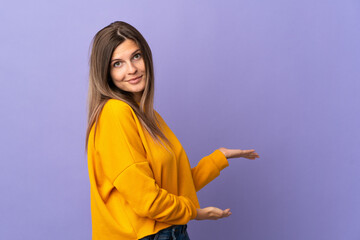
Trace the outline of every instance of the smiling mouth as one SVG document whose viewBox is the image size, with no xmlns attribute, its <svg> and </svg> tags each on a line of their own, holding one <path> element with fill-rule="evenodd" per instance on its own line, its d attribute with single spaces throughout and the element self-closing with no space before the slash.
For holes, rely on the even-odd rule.
<svg viewBox="0 0 360 240">
<path fill-rule="evenodd" d="M 127 82 L 133 82 L 141 78 L 142 76 L 141 74 L 141 76 L 131 79 L 127 80 Z"/>
</svg>

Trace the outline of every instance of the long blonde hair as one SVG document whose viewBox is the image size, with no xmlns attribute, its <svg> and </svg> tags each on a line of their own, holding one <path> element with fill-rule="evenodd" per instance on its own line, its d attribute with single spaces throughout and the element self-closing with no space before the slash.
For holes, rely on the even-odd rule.
<svg viewBox="0 0 360 240">
<path fill-rule="evenodd" d="M 86 135 L 86 141 L 85 150 L 88 146 L 89 136 L 93 124 L 95 124 L 95 131 L 94 138 L 96 133 L 96 126 L 100 114 L 106 102 L 110 99 L 117 99 L 125 102 L 129 104 L 139 119 L 141 124 L 145 128 L 155 141 L 164 145 L 161 140 L 163 140 L 171 146 L 171 144 L 158 125 L 159 121 L 156 116 L 153 106 L 154 100 L 154 74 L 152 56 L 150 48 L 146 41 L 139 31 L 129 24 L 121 21 L 116 21 L 100 30 L 95 36 L 92 41 L 92 46 L 90 60 L 88 99 L 88 123 Z M 139 105 L 135 101 L 133 93 L 124 91 L 115 86 L 111 78 L 109 70 L 112 54 L 116 47 L 127 39 L 133 40 L 139 47 L 142 53 L 146 70 L 146 84 Z"/>
</svg>

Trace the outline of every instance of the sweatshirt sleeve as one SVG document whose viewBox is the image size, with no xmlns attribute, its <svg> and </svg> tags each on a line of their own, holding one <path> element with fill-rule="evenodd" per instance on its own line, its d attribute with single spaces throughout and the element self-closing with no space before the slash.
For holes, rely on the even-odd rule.
<svg viewBox="0 0 360 240">
<path fill-rule="evenodd" d="M 221 151 L 217 149 L 211 154 L 201 159 L 196 167 L 191 168 L 194 184 L 197 192 L 210 182 L 220 175 L 220 171 L 222 170 L 229 165 L 227 158 L 225 156 Z"/>
<path fill-rule="evenodd" d="M 149 163 L 146 159 L 146 153 L 144 148 L 138 131 L 139 121 L 134 119 L 135 114 L 127 104 L 117 100 L 109 100 L 105 105 L 102 111 L 99 123 L 99 146 L 97 150 L 101 157 L 101 161 L 103 172 L 109 180 L 120 193 L 132 208 L 134 212 L 140 216 L 150 218 L 160 222 L 165 222 L 169 224 L 185 224 L 196 217 L 197 212 L 195 206 L 188 197 L 174 195 L 159 187 L 155 181 L 151 167 Z"/>
</svg>

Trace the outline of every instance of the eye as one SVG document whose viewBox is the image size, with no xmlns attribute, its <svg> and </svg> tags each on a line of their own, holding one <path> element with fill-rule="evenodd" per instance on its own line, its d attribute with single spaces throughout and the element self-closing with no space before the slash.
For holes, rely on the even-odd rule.
<svg viewBox="0 0 360 240">
<path fill-rule="evenodd" d="M 135 59 L 136 60 L 141 58 L 141 53 L 138 53 L 134 55 L 133 59 Z"/>
<path fill-rule="evenodd" d="M 117 63 L 116 61 L 113 65 L 113 67 L 119 67 L 123 64 L 119 61 Z"/>
</svg>

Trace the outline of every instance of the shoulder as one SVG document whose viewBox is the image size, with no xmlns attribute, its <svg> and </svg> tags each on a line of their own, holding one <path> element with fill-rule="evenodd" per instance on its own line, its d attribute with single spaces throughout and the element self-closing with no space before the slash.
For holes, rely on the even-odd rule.
<svg viewBox="0 0 360 240">
<path fill-rule="evenodd" d="M 123 110 L 128 111 L 133 109 L 125 102 L 117 99 L 109 99 L 105 104 L 103 109 L 110 110 Z"/>
<path fill-rule="evenodd" d="M 117 123 L 115 124 L 135 125 L 136 121 L 136 115 L 131 106 L 124 102 L 120 100 L 114 99 L 109 99 L 104 105 L 99 117 L 99 121 L 103 123 L 104 124 Z"/>
<path fill-rule="evenodd" d="M 105 104 L 102 110 L 102 115 L 111 116 L 132 116 L 134 113 L 130 105 L 120 100 L 114 99 L 109 99 Z"/>
</svg>

